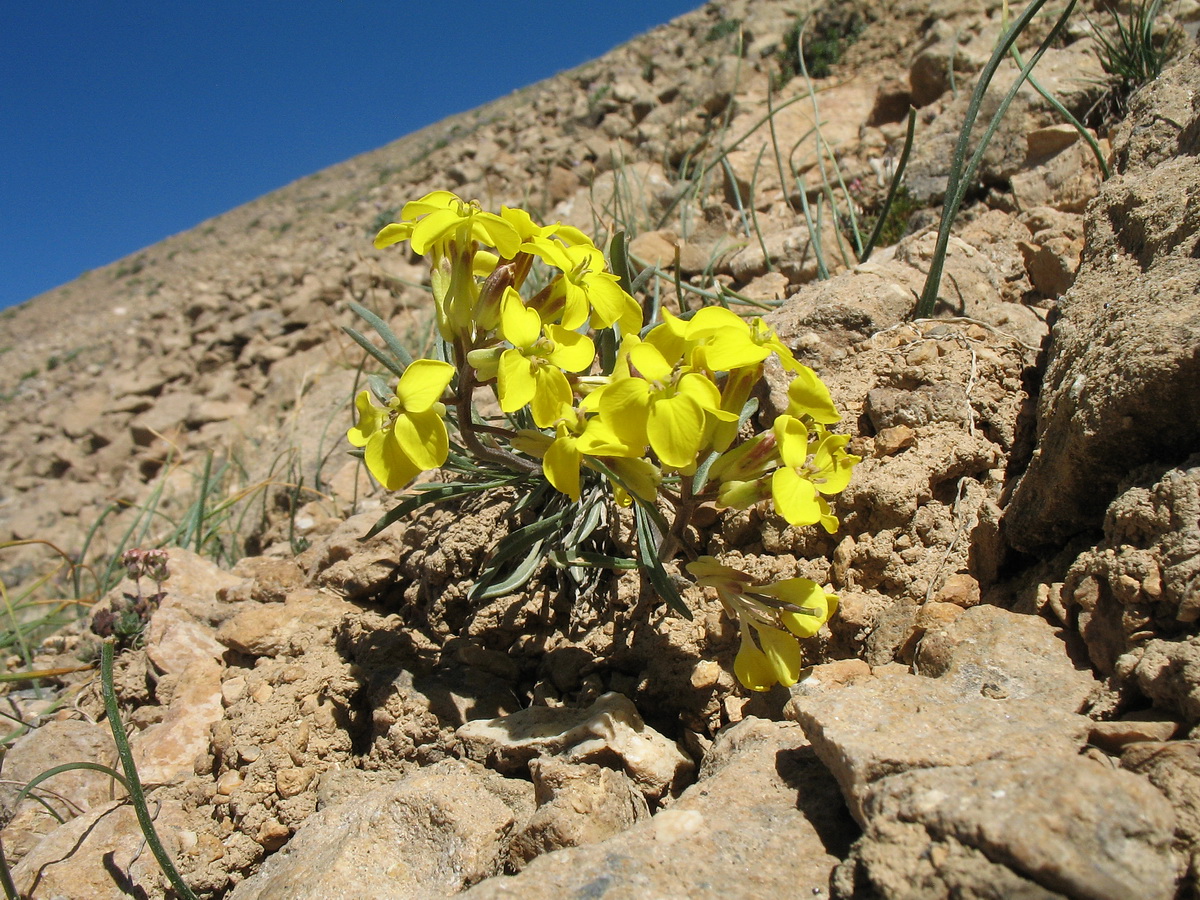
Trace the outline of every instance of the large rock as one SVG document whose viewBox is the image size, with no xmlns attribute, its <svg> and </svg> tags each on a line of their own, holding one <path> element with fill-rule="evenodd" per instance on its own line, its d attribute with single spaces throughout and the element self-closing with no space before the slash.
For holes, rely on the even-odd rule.
<svg viewBox="0 0 1200 900">
<path fill-rule="evenodd" d="M 1050 342 L 1046 372 L 1038 404 L 1036 450 L 1015 489 L 1005 519 L 1009 543 L 1026 552 L 1059 546 L 1074 534 L 1097 528 L 1123 477 L 1143 462 L 1182 460 L 1200 445 L 1200 298 L 1194 289 L 1200 277 L 1196 235 L 1200 228 L 1200 209 L 1193 200 L 1200 192 L 1200 112 L 1192 99 L 1200 75 L 1200 62 L 1195 54 L 1182 61 L 1172 75 L 1148 87 L 1113 141 L 1120 174 L 1106 182 L 1087 216 L 1086 250 L 1073 288 L 1062 298 Z M 1164 157 L 1159 146 L 1142 141 L 1143 130 L 1162 127 L 1163 108 L 1178 112 L 1178 132 L 1171 142 L 1179 155 Z"/>
<path fill-rule="evenodd" d="M 518 812 L 509 806 L 515 796 L 503 778 L 470 763 L 448 759 L 369 796 L 357 796 L 326 808 L 307 820 L 282 852 L 273 855 L 253 877 L 236 886 L 229 900 L 268 900 L 282 896 L 298 900 L 370 897 L 380 900 L 414 900 L 451 894 L 500 870 L 504 840 L 516 822 Z"/>
<path fill-rule="evenodd" d="M 1078 897 L 1111 900 L 1124 897 L 1172 898 L 1178 870 L 1172 846 L 1176 824 L 1172 806 L 1145 781 L 1079 754 L 1088 734 L 1088 719 L 1062 711 L 1074 705 L 1069 687 L 1061 701 L 1047 703 L 1054 687 L 1017 667 L 1010 677 L 988 651 L 1002 644 L 971 619 L 988 621 L 976 608 L 957 617 L 968 621 L 934 654 L 943 661 L 941 679 L 886 673 L 839 690 L 797 691 L 789 709 L 837 779 L 849 806 L 865 831 L 834 878 L 835 896 L 906 898 Z"/>
<path fill-rule="evenodd" d="M 923 635 L 915 664 L 922 675 L 944 679 L 965 696 L 986 696 L 1019 700 L 1033 698 L 1056 706 L 1068 713 L 1079 712 L 1097 683 L 1089 670 L 1075 667 L 1063 639 L 1047 621 L 1038 616 L 1016 614 L 994 606 L 983 605 L 969 609 L 944 626 L 928 628 Z"/>
<path fill-rule="evenodd" d="M 153 856 L 147 849 L 133 808 L 125 800 L 99 806 L 59 827 L 44 839 L 13 868 L 12 877 L 21 897 L 44 898 L 87 898 L 91 900 L 122 900 L 131 896 L 163 898 L 167 888 L 166 879 Z M 157 831 L 166 851 L 174 859 L 179 859 L 182 838 L 189 823 L 179 801 L 152 802 Z"/>
<path fill-rule="evenodd" d="M 708 754 L 699 780 L 667 809 L 606 842 L 540 856 L 516 877 L 491 879 L 465 893 L 472 900 L 516 898 L 523 900 L 560 900 L 565 897 L 646 898 L 688 897 L 694 900 L 725 900 L 732 897 L 817 897 L 827 890 L 830 873 L 856 833 L 838 798 L 836 786 L 795 725 L 749 718 L 721 734 Z"/>
<path fill-rule="evenodd" d="M 1129 668 L 1120 658 L 1166 643 L 1174 643 L 1189 636 L 1200 613 L 1200 455 L 1193 456 L 1177 467 L 1149 466 L 1132 474 L 1119 496 L 1109 506 L 1104 521 L 1104 541 L 1080 554 L 1068 569 L 1060 593 L 1065 621 L 1074 622 L 1085 642 L 1092 664 L 1104 675 Z M 1142 691 L 1159 700 L 1167 684 L 1155 673 L 1152 687 L 1144 686 Z M 1177 666 L 1166 674 L 1166 682 L 1175 679 L 1183 667 Z M 1185 714 L 1194 722 L 1200 709 L 1191 709 Z M 1149 670 L 1139 665 L 1138 680 L 1144 679 Z M 1166 692 L 1176 696 L 1180 688 L 1171 686 Z M 1165 708 L 1184 711 L 1172 701 Z M 1181 648 L 1164 651 L 1174 656 Z M 1160 646 L 1152 656 L 1164 653 Z"/>
<path fill-rule="evenodd" d="M 868 829 L 840 878 L 852 874 L 856 894 L 894 898 L 1070 897 L 1091 900 L 1168 900 L 1176 895 L 1176 862 L 1170 849 L 1176 819 L 1169 803 L 1145 780 L 1081 756 L 1041 756 L 1016 760 L 990 760 L 968 766 L 913 770 L 885 779 L 871 795 L 866 806 Z"/>
</svg>

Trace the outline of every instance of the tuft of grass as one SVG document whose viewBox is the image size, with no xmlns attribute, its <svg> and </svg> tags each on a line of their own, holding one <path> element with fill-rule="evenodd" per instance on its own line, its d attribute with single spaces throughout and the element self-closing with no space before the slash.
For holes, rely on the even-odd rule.
<svg viewBox="0 0 1200 900">
<path fill-rule="evenodd" d="M 1162 25 L 1159 20 L 1163 5 L 1162 0 L 1132 0 L 1124 18 L 1116 11 L 1112 12 L 1112 21 L 1102 28 L 1086 16 L 1098 43 L 1097 54 L 1101 66 L 1110 79 L 1109 90 L 1099 105 L 1108 118 L 1119 120 L 1127 114 L 1129 97 L 1139 88 L 1155 80 L 1169 61 L 1178 54 L 1182 46 L 1182 35 L 1178 27 Z"/>
<path fill-rule="evenodd" d="M 812 21 L 812 27 L 807 29 L 808 17 L 797 21 L 786 34 L 782 48 L 777 57 L 780 70 L 778 85 L 782 85 L 806 71 L 809 78 L 827 78 L 832 72 L 833 66 L 840 62 L 846 51 L 861 36 L 867 25 L 866 17 L 856 4 L 833 4 L 823 9 Z"/>
<path fill-rule="evenodd" d="M 713 25 L 704 37 L 705 42 L 715 42 L 729 35 L 738 33 L 743 21 L 739 18 L 733 18 L 731 19 L 722 19 Z"/>
<path fill-rule="evenodd" d="M 864 225 L 878 232 L 870 247 L 879 246 L 886 247 L 896 244 L 906 235 L 909 218 L 922 207 L 909 194 L 906 186 L 899 185 L 890 204 L 884 205 L 864 216 Z M 864 247 L 865 252 L 869 256 L 870 250 Z"/>
</svg>

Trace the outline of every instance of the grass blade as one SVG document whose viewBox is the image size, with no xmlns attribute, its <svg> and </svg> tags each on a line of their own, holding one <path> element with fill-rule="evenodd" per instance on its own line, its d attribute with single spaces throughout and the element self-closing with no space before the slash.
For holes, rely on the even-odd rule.
<svg viewBox="0 0 1200 900">
<path fill-rule="evenodd" d="M 125 776 L 127 789 L 144 837 L 152 853 L 178 895 L 185 900 L 198 900 L 178 872 L 160 840 L 149 812 L 140 780 L 120 717 L 119 708 L 113 684 L 113 664 L 114 644 L 111 639 L 106 639 L 101 646 L 101 680 L 104 703 L 110 727 Z"/>
</svg>

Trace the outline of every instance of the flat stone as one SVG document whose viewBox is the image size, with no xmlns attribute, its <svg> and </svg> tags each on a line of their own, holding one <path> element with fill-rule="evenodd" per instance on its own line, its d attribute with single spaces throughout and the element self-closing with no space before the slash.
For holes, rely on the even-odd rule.
<svg viewBox="0 0 1200 900">
<path fill-rule="evenodd" d="M 691 759 L 672 741 L 645 725 L 634 704 L 622 695 L 610 692 L 601 696 L 587 709 L 534 706 L 497 719 L 470 721 L 456 732 L 466 755 L 504 773 L 515 774 L 524 772 L 530 761 L 537 757 L 560 756 L 575 762 L 610 761 L 616 758 L 650 801 L 657 801 L 668 792 L 678 788 L 694 768 Z"/>
<path fill-rule="evenodd" d="M 946 681 L 964 698 L 988 697 L 994 699 L 1036 699 L 1071 713 L 1078 712 L 1097 684 L 1090 670 L 1076 668 L 1057 629 L 1041 617 L 1014 613 L 995 606 L 983 605 L 968 609 L 948 623 L 927 629 L 916 656 L 916 669 L 923 675 Z"/>
<path fill-rule="evenodd" d="M 228 647 L 248 655 L 274 657 L 285 655 L 298 655 L 323 633 L 327 635 L 345 614 L 356 609 L 353 604 L 331 594 L 313 589 L 302 589 L 291 592 L 284 603 L 253 603 L 219 627 L 216 639 Z"/>
<path fill-rule="evenodd" d="M 325 900 L 332 897 L 370 897 L 379 900 L 414 900 L 457 893 L 465 886 L 500 871 L 503 840 L 517 818 L 494 783 L 508 781 L 473 764 L 446 759 L 397 782 L 328 806 L 305 820 L 284 848 L 267 859 L 260 870 L 234 888 L 228 900 L 268 900 L 285 897 L 295 900 Z"/>
<path fill-rule="evenodd" d="M 193 775 L 195 759 L 209 750 L 211 738 L 211 725 L 222 718 L 221 679 L 223 667 L 212 659 L 202 658 L 189 665 L 178 677 L 177 687 L 162 721 L 149 727 L 133 736 L 130 742 L 141 779 L 146 784 L 167 783 Z"/>
<path fill-rule="evenodd" d="M 875 781 L 911 769 L 966 765 L 990 759 L 1022 759 L 1043 755 L 1072 755 L 1084 747 L 1090 724 L 1087 719 L 1064 711 L 1061 706 L 1034 699 L 991 699 L 977 692 L 973 698 L 949 681 L 898 673 L 811 697 L 794 696 L 785 709 L 787 717 L 800 723 L 819 756 L 838 779 L 853 816 L 865 825 L 864 801 Z"/>
</svg>

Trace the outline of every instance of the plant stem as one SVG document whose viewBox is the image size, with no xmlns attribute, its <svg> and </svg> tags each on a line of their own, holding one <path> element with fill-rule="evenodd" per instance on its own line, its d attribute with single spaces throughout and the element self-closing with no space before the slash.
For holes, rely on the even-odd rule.
<svg viewBox="0 0 1200 900">
<path fill-rule="evenodd" d="M 473 368 L 466 362 L 466 347 L 462 344 L 461 339 L 456 339 L 454 346 L 458 364 L 459 383 L 456 400 L 459 430 L 467 450 L 478 459 L 495 462 L 513 471 L 525 474 L 536 474 L 541 470 L 538 465 L 499 448 L 484 445 L 478 436 L 473 418 L 472 400 L 475 385 Z"/>
</svg>

